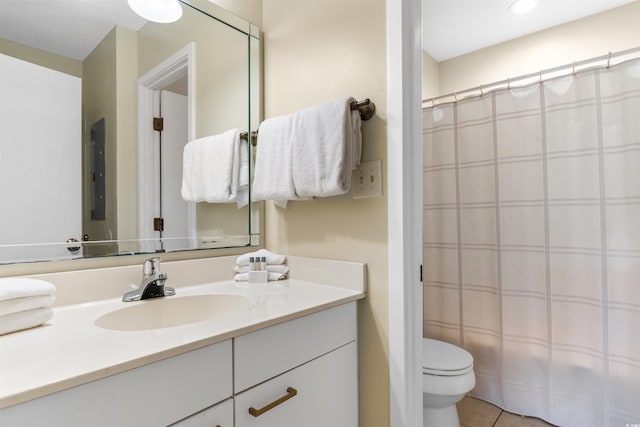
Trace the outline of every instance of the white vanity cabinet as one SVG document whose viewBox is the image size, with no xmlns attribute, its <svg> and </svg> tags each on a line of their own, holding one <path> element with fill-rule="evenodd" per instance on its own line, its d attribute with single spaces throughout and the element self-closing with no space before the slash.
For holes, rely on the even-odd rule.
<svg viewBox="0 0 640 427">
<path fill-rule="evenodd" d="M 227 399 L 225 401 L 206 409 L 183 420 L 171 425 L 170 427 L 233 427 L 234 423 L 234 410 L 233 399 Z"/>
<path fill-rule="evenodd" d="M 0 410 L 0 426 L 5 427 L 86 427 L 146 427 L 170 426 L 179 427 L 357 427 L 358 418 L 356 302 L 348 303 L 297 318 L 205 347 Z"/>
<path fill-rule="evenodd" d="M 110 426 L 155 427 L 169 425 L 231 397 L 232 393 L 232 344 L 230 340 L 166 359 L 14 406 L 0 410 L 0 426 L 5 427 L 25 427 L 36 426 L 59 427 Z"/>
<path fill-rule="evenodd" d="M 234 338 L 235 427 L 318 427 L 323 426 L 354 427 L 358 425 L 357 378 L 356 303 L 349 303 L 246 335 Z"/>
</svg>

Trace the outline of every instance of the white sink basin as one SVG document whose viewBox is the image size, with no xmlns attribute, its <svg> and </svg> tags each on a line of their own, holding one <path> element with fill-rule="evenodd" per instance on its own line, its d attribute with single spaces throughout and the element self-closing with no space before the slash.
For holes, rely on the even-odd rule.
<svg viewBox="0 0 640 427">
<path fill-rule="evenodd" d="M 123 331 L 135 331 L 167 328 L 214 319 L 251 306 L 251 301 L 247 298 L 239 295 L 221 294 L 204 294 L 203 295 L 175 296 L 150 299 L 138 302 L 125 304 L 135 304 L 107 313 L 95 320 L 95 325 L 104 329 Z"/>
</svg>

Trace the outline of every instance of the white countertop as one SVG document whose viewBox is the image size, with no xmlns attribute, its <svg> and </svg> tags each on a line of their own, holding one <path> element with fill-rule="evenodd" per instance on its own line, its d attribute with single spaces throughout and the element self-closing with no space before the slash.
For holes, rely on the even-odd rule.
<svg viewBox="0 0 640 427">
<path fill-rule="evenodd" d="M 266 294 L 257 295 L 255 289 L 228 281 L 182 287 L 177 290 L 177 296 L 218 293 L 243 295 L 252 298 L 249 307 L 215 319 L 170 328 L 138 331 L 116 331 L 100 328 L 93 323 L 103 314 L 134 304 L 153 304 L 154 300 L 129 303 L 123 303 L 119 297 L 91 302 L 54 307 L 54 317 L 43 326 L 11 334 L 0 336 L 0 408 L 4 408 L 186 352 L 364 297 L 364 291 L 300 280 L 287 280 L 273 283 Z"/>
</svg>

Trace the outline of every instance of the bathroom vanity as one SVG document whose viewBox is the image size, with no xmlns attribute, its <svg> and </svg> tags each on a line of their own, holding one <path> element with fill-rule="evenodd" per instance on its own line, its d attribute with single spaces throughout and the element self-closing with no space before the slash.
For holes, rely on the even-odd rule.
<svg viewBox="0 0 640 427">
<path fill-rule="evenodd" d="M 262 289 L 225 281 L 176 288 L 177 297 L 192 298 L 221 294 L 247 298 L 247 305 L 202 321 L 164 328 L 149 329 L 97 326 L 95 320 L 123 308 L 123 304 L 150 305 L 160 301 L 149 300 L 133 303 L 123 303 L 116 298 L 57 307 L 50 325 L 0 337 L 0 424 L 4 426 L 40 425 L 55 426 L 231 426 L 358 426 L 356 300 L 364 297 L 364 265 L 329 261 L 339 271 L 344 268 L 353 270 L 331 284 L 295 279 L 297 273 L 292 266 L 292 279 Z M 290 264 L 306 267 L 300 278 L 312 273 L 325 261 L 291 257 Z M 362 282 L 341 286 L 338 282 L 359 277 Z"/>
</svg>

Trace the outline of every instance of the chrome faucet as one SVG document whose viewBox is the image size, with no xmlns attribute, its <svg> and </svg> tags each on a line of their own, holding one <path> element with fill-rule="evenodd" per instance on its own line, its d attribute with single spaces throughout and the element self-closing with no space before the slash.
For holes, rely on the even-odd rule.
<svg viewBox="0 0 640 427">
<path fill-rule="evenodd" d="M 155 257 L 145 260 L 143 267 L 143 275 L 140 286 L 135 290 L 127 292 L 123 296 L 122 301 L 126 302 L 142 300 L 152 298 L 175 295 L 175 290 L 170 287 L 166 287 L 165 283 L 168 278 L 167 274 L 159 271 L 160 263 L 160 258 Z"/>
</svg>

